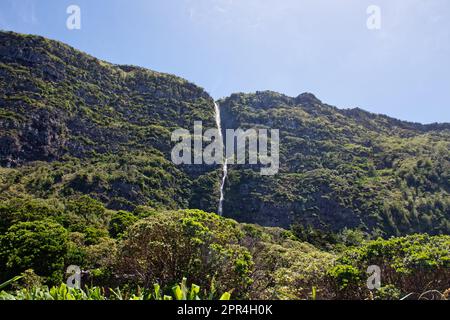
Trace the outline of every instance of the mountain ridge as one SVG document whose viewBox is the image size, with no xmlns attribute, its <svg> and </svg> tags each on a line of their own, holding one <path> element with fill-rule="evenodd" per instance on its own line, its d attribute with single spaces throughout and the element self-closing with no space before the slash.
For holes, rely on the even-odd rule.
<svg viewBox="0 0 450 320">
<path fill-rule="evenodd" d="M 193 84 L 207 93 L 210 98 L 217 102 L 235 95 L 246 94 L 254 94 L 260 92 L 269 92 L 278 94 L 291 99 L 298 99 L 304 96 L 308 96 L 312 99 L 322 104 L 322 100 L 318 99 L 316 95 L 310 92 L 302 92 L 297 97 L 293 97 L 287 94 L 270 90 L 258 90 L 254 92 L 234 92 L 229 95 L 215 99 L 202 87 L 196 84 L 192 81 L 179 76 L 175 74 L 151 69 L 132 64 L 122 64 L 112 63 L 102 59 L 97 58 L 93 55 L 76 48 L 59 40 L 47 38 L 43 36 L 35 34 L 27 34 L 4 30 L 0 30 L 0 34 L 6 34 L 20 36 L 31 37 L 41 41 L 50 41 L 54 43 L 57 43 L 62 46 L 84 55 L 88 56 L 93 59 L 121 69 L 127 72 L 134 70 L 139 70 L 177 78 L 190 84 Z M 335 109 L 352 113 L 361 111 L 368 115 L 388 118 L 397 121 L 414 125 L 420 125 L 425 127 L 442 126 L 442 129 L 450 129 L 450 122 L 440 122 L 436 121 L 431 123 L 425 123 L 410 121 L 393 117 L 385 114 L 368 111 L 361 107 L 337 107 L 333 105 L 325 104 Z"/>
<path fill-rule="evenodd" d="M 215 101 L 218 102 L 242 95 L 261 95 L 272 94 L 280 96 L 284 100 L 290 100 L 291 102 L 311 104 L 316 103 L 324 105 L 338 111 L 344 115 L 352 116 L 363 115 L 369 118 L 383 118 L 389 120 L 394 123 L 402 124 L 405 126 L 415 127 L 417 129 L 422 128 L 422 130 L 450 130 L 450 122 L 443 122 L 423 123 L 399 119 L 385 114 L 372 112 L 368 111 L 361 107 L 345 108 L 338 107 L 327 103 L 323 103 L 315 94 L 308 92 L 304 92 L 295 97 L 275 91 L 269 90 L 260 90 L 252 92 L 238 92 L 230 94 L 228 97 L 223 97 Z"/>
</svg>

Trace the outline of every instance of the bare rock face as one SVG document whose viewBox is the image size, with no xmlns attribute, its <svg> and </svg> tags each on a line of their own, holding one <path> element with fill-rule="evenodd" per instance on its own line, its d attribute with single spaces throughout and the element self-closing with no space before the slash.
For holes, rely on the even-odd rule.
<svg viewBox="0 0 450 320">
<path fill-rule="evenodd" d="M 31 161 L 51 161 L 57 159 L 64 154 L 65 146 L 66 142 L 65 137 L 67 130 L 61 117 L 56 113 L 51 114 L 48 110 L 38 110 L 35 114 L 30 114 L 26 122 L 6 121 L 2 121 L 2 128 L 7 128 L 8 130 L 1 134 L 0 163 L 5 166 L 12 167 Z"/>
<path fill-rule="evenodd" d="M 65 152 L 67 128 L 65 126 L 63 117 L 55 112 L 51 113 L 46 110 L 39 111 L 31 116 L 31 122 L 25 126 L 19 138 L 21 142 L 21 152 L 18 156 L 19 159 L 23 159 L 25 161 L 36 161 L 34 160 L 51 161 L 60 158 Z"/>
</svg>

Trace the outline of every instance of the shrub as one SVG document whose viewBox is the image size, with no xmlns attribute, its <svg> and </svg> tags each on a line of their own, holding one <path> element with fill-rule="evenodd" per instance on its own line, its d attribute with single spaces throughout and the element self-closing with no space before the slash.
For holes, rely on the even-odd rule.
<svg viewBox="0 0 450 320">
<path fill-rule="evenodd" d="M 87 287 L 83 289 L 70 288 L 63 284 L 49 288 L 49 287 L 36 286 L 31 288 L 26 288 L 10 293 L 4 291 L 0 292 L 0 300 L 202 300 L 200 296 L 200 287 L 194 284 L 188 287 L 186 278 L 183 278 L 182 282 L 172 287 L 169 295 L 164 294 L 159 285 L 155 283 L 152 289 L 144 290 L 140 289 L 136 292 L 124 292 L 118 288 L 114 289 L 108 288 L 108 289 L 97 287 Z M 220 296 L 220 300 L 229 300 L 231 296 L 230 292 L 225 292 Z M 205 298 L 211 300 L 215 293 L 205 294 Z M 5 285 L 17 279 L 15 278 L 9 281 Z"/>
<path fill-rule="evenodd" d="M 64 265 L 64 258 L 67 252 L 67 231 L 59 224 L 50 220 L 41 220 L 43 221 L 20 222 L 10 227 L 6 233 L 0 237 L 0 264 L 5 272 L 5 277 L 11 277 L 19 272 L 22 272 L 30 268 L 34 269 L 38 275 L 47 277 L 50 283 L 61 282 Z"/>
<path fill-rule="evenodd" d="M 109 234 L 114 238 L 118 238 L 122 237 L 125 232 L 129 226 L 130 227 L 133 224 L 139 219 L 133 215 L 133 214 L 126 211 L 120 211 L 113 214 L 111 219 L 109 223 Z"/>
<path fill-rule="evenodd" d="M 79 222 L 85 226 L 98 227 L 102 227 L 107 225 L 107 221 L 109 218 L 106 212 L 104 205 L 100 202 L 87 196 L 82 196 L 77 199 L 69 201 L 66 207 L 66 210 L 77 217 Z M 68 223 L 73 224 L 77 221 L 70 221 L 69 219 Z M 72 230 L 75 231 L 85 231 L 83 230 Z"/>
<path fill-rule="evenodd" d="M 9 227 L 19 222 L 40 220 L 48 218 L 58 219 L 62 216 L 63 210 L 55 206 L 48 201 L 37 199 L 12 199 L 8 201 L 0 202 L 0 233 L 3 233 L 7 231 Z"/>
<path fill-rule="evenodd" d="M 165 286 L 173 284 L 176 280 L 187 275 L 196 283 L 207 289 L 215 279 L 219 291 L 234 289 L 236 296 L 243 295 L 251 281 L 250 275 L 253 265 L 251 256 L 246 248 L 239 245 L 238 240 L 242 234 L 234 221 L 222 218 L 214 214 L 210 214 L 197 210 L 185 210 L 187 211 L 165 212 L 154 215 L 140 221 L 129 229 L 119 250 L 117 272 L 133 277 L 134 282 L 147 288 L 154 282 L 158 282 Z"/>
<path fill-rule="evenodd" d="M 384 286 L 379 289 L 374 291 L 374 299 L 377 300 L 398 300 L 402 297 L 401 294 L 401 290 L 397 288 L 393 285 L 386 285 L 388 286 Z"/>
<path fill-rule="evenodd" d="M 336 265 L 328 271 L 328 275 L 331 279 L 335 287 L 336 296 L 339 298 L 344 298 L 357 297 L 360 295 L 354 294 L 360 289 L 362 285 L 361 278 L 361 272 L 356 268 L 350 265 Z"/>
<path fill-rule="evenodd" d="M 431 236 L 424 234 L 402 237 L 387 239 L 380 239 L 367 242 L 362 246 L 345 251 L 338 261 L 339 264 L 350 266 L 355 269 L 361 274 L 365 274 L 368 266 L 373 265 L 379 266 L 381 270 L 381 279 L 382 285 L 391 288 L 395 286 L 403 296 L 412 292 L 419 293 L 434 289 L 442 292 L 448 288 L 448 279 L 450 279 L 450 236 Z M 366 284 L 362 284 L 360 289 L 364 289 Z M 365 297 L 369 291 L 365 288 Z"/>
</svg>

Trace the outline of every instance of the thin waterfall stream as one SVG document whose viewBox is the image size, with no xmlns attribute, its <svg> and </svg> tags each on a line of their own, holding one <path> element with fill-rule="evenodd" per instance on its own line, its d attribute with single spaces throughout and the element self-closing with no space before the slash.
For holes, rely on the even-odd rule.
<svg viewBox="0 0 450 320">
<path fill-rule="evenodd" d="M 218 209 L 218 213 L 221 217 L 223 213 L 224 189 L 225 183 L 227 178 L 228 170 L 227 166 L 228 162 L 226 155 L 224 155 L 224 148 L 222 148 L 223 160 L 223 167 L 222 171 L 223 173 L 220 188 L 220 196 Z M 219 105 L 215 102 L 214 103 L 215 106 L 216 122 L 219 133 L 219 138 L 220 138 L 222 142 L 222 146 L 224 146 L 225 145 L 223 137 L 221 121 L 221 116 L 220 109 Z"/>
</svg>

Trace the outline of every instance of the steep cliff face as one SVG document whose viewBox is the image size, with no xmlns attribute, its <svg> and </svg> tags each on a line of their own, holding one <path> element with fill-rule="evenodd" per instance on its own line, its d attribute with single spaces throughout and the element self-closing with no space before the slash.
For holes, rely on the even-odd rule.
<svg viewBox="0 0 450 320">
<path fill-rule="evenodd" d="M 236 94 L 220 101 L 223 128 L 271 128 L 280 130 L 280 173 L 274 176 L 262 177 L 254 167 L 238 165 L 229 165 L 229 180 L 226 185 L 224 211 L 226 215 L 241 221 L 286 227 L 296 224 L 338 232 L 344 228 L 360 228 L 378 234 L 401 234 L 415 232 L 450 233 L 450 124 L 423 125 L 401 121 L 384 116 L 371 114 L 360 109 L 342 110 L 323 103 L 311 94 L 306 93 L 294 98 L 271 92 L 258 92 L 254 94 Z"/>
<path fill-rule="evenodd" d="M 170 160 L 171 142 L 171 132 L 178 128 L 192 129 L 194 121 L 202 121 L 205 128 L 215 128 L 214 101 L 204 90 L 178 77 L 131 66 L 117 66 L 101 61 L 58 42 L 40 37 L 1 32 L 0 40 L 0 165 L 10 169 L 3 172 L 15 182 L 3 187 L 3 197 L 18 192 L 14 186 L 23 185 L 21 192 L 33 194 L 40 197 L 65 196 L 80 193 L 87 193 L 107 203 L 109 207 L 117 209 L 129 209 L 137 205 L 163 206 L 172 208 L 193 206 L 214 212 L 216 205 L 216 186 L 219 182 L 219 166 L 174 166 Z M 211 189 L 211 196 L 200 195 L 195 192 L 207 187 Z"/>
</svg>

